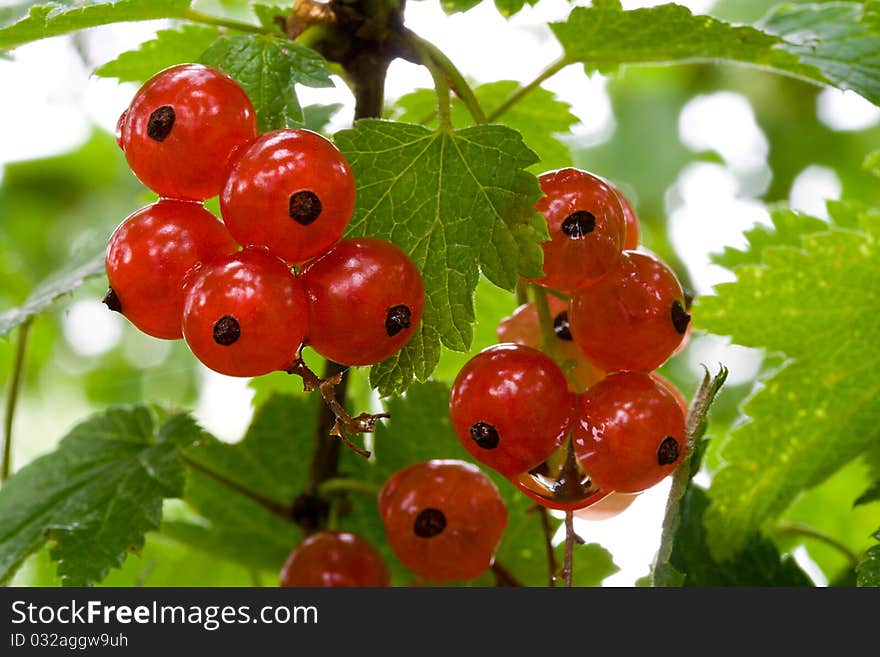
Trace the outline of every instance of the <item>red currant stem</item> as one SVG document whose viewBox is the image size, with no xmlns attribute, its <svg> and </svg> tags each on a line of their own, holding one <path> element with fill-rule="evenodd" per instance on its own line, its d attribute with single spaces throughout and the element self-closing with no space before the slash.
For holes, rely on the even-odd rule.
<svg viewBox="0 0 880 657">
<path fill-rule="evenodd" d="M 545 541 L 545 547 L 547 555 L 549 575 L 548 580 L 548 587 L 555 587 L 558 568 L 558 564 L 556 560 L 555 552 L 552 541 L 553 533 L 550 521 L 550 516 L 547 508 L 540 505 L 536 505 L 535 509 L 540 517 Z"/>
<path fill-rule="evenodd" d="M 340 477 L 325 480 L 318 485 L 318 493 L 322 496 L 328 496 L 340 493 L 355 493 L 367 496 L 374 497 L 378 495 L 380 487 L 373 483 L 360 480 Z"/>
<path fill-rule="evenodd" d="M 705 430 L 707 416 L 711 405 L 726 379 L 729 370 L 720 364 L 718 373 L 713 377 L 704 364 L 705 375 L 692 401 L 685 426 L 686 448 L 685 455 L 673 474 L 663 522 L 660 546 L 652 570 L 652 585 L 657 586 L 667 586 L 667 582 L 658 576 L 658 567 L 669 562 L 675 538 L 680 521 L 680 503 L 685 494 L 691 479 L 695 473 L 691 461 L 700 444 Z"/>
<path fill-rule="evenodd" d="M 564 358 L 559 348 L 559 341 L 556 335 L 553 324 L 553 318 L 550 312 L 547 289 L 535 284 L 531 285 L 538 314 L 542 340 L 540 349 L 557 363 L 574 390 L 582 392 L 585 386 L 575 377 L 571 363 Z"/>
<path fill-rule="evenodd" d="M 518 306 L 520 306 L 528 303 L 528 288 L 526 284 L 520 279 L 518 279 L 516 287 L 516 301 Z"/>
<path fill-rule="evenodd" d="M 375 414 L 363 413 L 354 417 L 349 414 L 337 398 L 337 388 L 343 381 L 344 372 L 322 378 L 317 376 L 308 366 L 298 353 L 295 360 L 287 372 L 302 377 L 305 391 L 309 392 L 315 390 L 320 392 L 327 408 L 333 414 L 335 421 L 327 433 L 338 436 L 347 446 L 360 455 L 369 458 L 370 452 L 355 445 L 347 438 L 347 433 L 356 434 L 374 431 L 376 424 L 379 419 L 391 417 L 386 413 Z M 322 477 L 316 480 L 316 485 L 322 481 L 329 477 Z"/>
<path fill-rule="evenodd" d="M 23 367 L 27 349 L 28 339 L 33 318 L 29 318 L 20 325 L 18 331 L 18 340 L 11 373 L 9 389 L 6 399 L 2 457 L 2 466 L 0 466 L 0 483 L 6 482 L 11 473 L 11 464 L 13 437 L 13 423 L 23 376 Z"/>
<path fill-rule="evenodd" d="M 509 570 L 496 560 L 492 564 L 491 569 L 496 579 L 496 585 L 500 587 L 519 587 L 523 586 L 522 584 Z"/>
<path fill-rule="evenodd" d="M 840 541 L 804 523 L 780 521 L 773 527 L 772 532 L 780 536 L 795 536 L 812 539 L 816 541 L 824 544 L 840 553 L 849 563 L 852 568 L 856 568 L 861 561 L 858 555 L 847 546 Z"/>
<path fill-rule="evenodd" d="M 567 510 L 565 513 L 565 555 L 562 576 L 566 587 L 572 587 L 573 567 L 573 558 L 574 546 L 578 538 L 574 530 L 573 523 L 573 511 Z"/>
<path fill-rule="evenodd" d="M 250 489 L 205 465 L 184 453 L 181 457 L 184 463 L 194 470 L 196 470 L 206 475 L 234 491 L 255 502 L 283 519 L 287 521 L 291 521 L 291 510 L 289 506 L 266 497 Z"/>
<path fill-rule="evenodd" d="M 510 95 L 498 106 L 489 113 L 487 117 L 488 122 L 492 122 L 496 120 L 508 110 L 535 89 L 542 83 L 560 71 L 571 63 L 564 55 L 546 68 L 533 80 L 521 86 Z"/>
<path fill-rule="evenodd" d="M 219 17 L 205 13 L 193 9 L 189 9 L 180 17 L 186 20 L 197 23 L 235 30 L 241 32 L 264 34 L 278 34 L 277 30 L 271 30 L 258 25 Z"/>
</svg>

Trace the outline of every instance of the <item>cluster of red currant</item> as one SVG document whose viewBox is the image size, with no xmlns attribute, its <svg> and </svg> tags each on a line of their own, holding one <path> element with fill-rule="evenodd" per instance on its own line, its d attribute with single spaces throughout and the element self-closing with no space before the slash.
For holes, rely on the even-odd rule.
<svg viewBox="0 0 880 657">
<path fill-rule="evenodd" d="M 690 323 L 685 295 L 674 273 L 657 256 L 638 250 L 638 219 L 622 193 L 602 179 L 580 170 L 567 168 L 539 176 L 543 195 L 536 207 L 546 217 L 551 239 L 544 243 L 544 277 L 531 282 L 547 289 L 543 317 L 533 302 L 522 306 L 498 327 L 500 343 L 477 354 L 461 369 L 451 391 L 450 410 L 453 427 L 464 448 L 476 459 L 510 479 L 523 492 L 548 508 L 568 511 L 587 508 L 613 495 L 620 498 L 603 504 L 612 510 L 625 508 L 634 495 L 650 487 L 672 472 L 684 455 L 687 405 L 679 390 L 652 371 L 683 345 Z M 553 326 L 542 332 L 541 318 Z M 538 348 L 557 354 L 556 361 Z"/>
<path fill-rule="evenodd" d="M 434 460 L 409 466 L 394 473 L 381 488 L 378 498 L 379 510 L 390 546 L 400 561 L 417 576 L 438 583 L 477 578 L 491 566 L 507 522 L 507 510 L 494 483 L 474 465 L 458 460 Z M 389 574 L 381 555 L 367 542 L 351 533 L 322 532 L 308 537 L 293 550 L 282 569 L 280 586 L 388 586 Z"/>
<path fill-rule="evenodd" d="M 408 256 L 392 244 L 373 238 L 339 240 L 354 211 L 355 181 L 345 157 L 328 139 L 306 129 L 284 129 L 258 135 L 253 106 L 246 93 L 232 78 L 215 69 L 195 64 L 184 64 L 164 70 L 144 84 L 118 122 L 117 139 L 134 174 L 161 199 L 126 218 L 110 237 L 105 266 L 111 287 L 104 302 L 149 335 L 165 339 L 184 339 L 194 354 L 209 368 L 231 376 L 255 376 L 290 368 L 305 342 L 325 357 L 345 365 L 370 365 L 391 356 L 405 344 L 422 318 L 424 291 L 420 273 Z M 219 194 L 222 222 L 201 203 Z"/>
</svg>

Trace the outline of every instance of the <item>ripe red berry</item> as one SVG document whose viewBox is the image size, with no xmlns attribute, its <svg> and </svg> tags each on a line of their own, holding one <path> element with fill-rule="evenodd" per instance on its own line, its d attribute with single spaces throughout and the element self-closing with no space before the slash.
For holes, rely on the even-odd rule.
<svg viewBox="0 0 880 657">
<path fill-rule="evenodd" d="M 639 243 L 640 232 L 638 216 L 629 201 L 620 189 L 610 183 L 609 184 L 617 194 L 625 218 L 626 230 L 625 238 L 623 246 L 624 250 L 634 250 L 638 247 Z"/>
<path fill-rule="evenodd" d="M 120 118 L 117 128 L 117 140 L 134 174 L 148 187 L 161 196 L 168 198 L 202 200 L 215 196 L 220 192 L 229 163 L 235 151 L 256 137 L 257 129 L 254 109 L 246 93 L 231 77 L 215 69 L 197 64 L 183 64 L 163 70 L 144 84 Z"/>
<path fill-rule="evenodd" d="M 576 454 L 585 469 L 601 487 L 618 492 L 633 493 L 642 491 L 654 485 L 672 472 L 684 456 L 686 447 L 685 436 L 685 417 L 675 396 L 661 383 L 648 374 L 636 372 L 621 372 L 609 376 L 589 389 L 579 400 L 573 441 Z"/>
<path fill-rule="evenodd" d="M 187 279 L 183 315 L 183 334 L 188 346 L 201 362 L 215 371 L 232 376 L 257 376 L 290 367 L 303 340 L 307 325 L 307 305 L 301 282 L 294 277 L 286 264 L 263 250 L 246 249 L 239 253 L 219 259 L 192 272 Z"/>
<path fill-rule="evenodd" d="M 221 195 L 221 213 L 232 235 L 242 244 L 267 247 L 271 252 L 293 264 L 301 263 L 323 252 L 340 238 L 353 213 L 355 198 L 355 182 L 346 158 L 331 142 L 319 134 L 303 129 L 287 129 L 263 134 L 247 148 L 232 167 Z"/>
<path fill-rule="evenodd" d="M 587 507 L 575 511 L 574 516 L 582 520 L 597 521 L 606 520 L 617 516 L 631 506 L 639 494 L 632 494 L 613 492 L 602 499 L 595 503 Z"/>
<path fill-rule="evenodd" d="M 530 347 L 507 343 L 487 348 L 468 361 L 456 377 L 450 396 L 450 414 L 453 428 L 464 448 L 480 462 L 507 476 L 514 476 L 539 465 L 563 441 L 570 421 L 574 400 L 564 375 L 554 361 L 541 352 Z"/>
<path fill-rule="evenodd" d="M 120 312 L 143 332 L 158 338 L 177 339 L 182 337 L 181 320 L 184 300 L 183 285 L 187 273 L 198 264 L 236 251 L 237 247 L 222 223 L 199 203 L 183 201 L 162 200 L 132 213 L 116 228 L 109 241 L 105 264 L 110 287 L 104 302 L 112 309 Z"/>
<path fill-rule="evenodd" d="M 564 361 L 572 361 L 576 364 L 570 373 L 580 385 L 580 390 L 587 388 L 604 377 L 604 373 L 590 362 L 573 341 L 568 318 L 569 303 L 550 295 L 548 300 L 555 334 L 557 337 L 556 346 Z M 511 342 L 537 348 L 541 347 L 542 339 L 539 315 L 535 304 L 530 302 L 519 306 L 510 317 L 504 318 L 495 331 L 500 342 Z"/>
<path fill-rule="evenodd" d="M 398 471 L 385 482 L 379 494 L 379 509 L 390 546 L 404 565 L 418 575 L 438 583 L 476 578 L 491 566 L 507 522 L 507 510 L 494 483 L 472 464 L 451 460 L 435 460 L 413 465 Z"/>
<path fill-rule="evenodd" d="M 551 239 L 543 243 L 545 276 L 535 282 L 548 287 L 566 291 L 571 291 L 596 281 L 616 265 L 625 240 L 625 217 L 617 194 L 606 182 L 584 171 L 572 168 L 567 168 L 541 174 L 539 181 L 544 195 L 535 206 L 546 217 Z"/>
<path fill-rule="evenodd" d="M 424 307 L 424 288 L 418 268 L 404 252 L 392 244 L 378 239 L 364 237 L 342 241 L 304 267 L 300 278 L 308 296 L 309 319 L 308 344 L 324 357 L 345 365 L 369 365 L 385 359 L 397 352 L 411 337 L 419 325 Z"/>
<path fill-rule="evenodd" d="M 572 297 L 569 315 L 571 333 L 575 342 L 590 361 L 607 371 L 629 370 L 650 371 L 662 364 L 681 342 L 691 318 L 686 310 L 683 291 L 675 275 L 663 262 L 651 255 L 639 252 L 624 252 L 618 267 L 593 285 L 577 291 Z"/>
<path fill-rule="evenodd" d="M 679 389 L 670 381 L 661 375 L 657 374 L 655 371 L 649 374 L 654 380 L 665 388 L 675 399 L 682 411 L 682 412 L 686 419 L 689 412 L 689 405 L 687 400 Z"/>
<path fill-rule="evenodd" d="M 390 576 L 386 565 L 381 555 L 371 544 L 354 534 L 339 532 L 319 532 L 304 539 L 289 555 L 281 571 L 280 587 L 387 587 L 390 583 Z"/>
</svg>

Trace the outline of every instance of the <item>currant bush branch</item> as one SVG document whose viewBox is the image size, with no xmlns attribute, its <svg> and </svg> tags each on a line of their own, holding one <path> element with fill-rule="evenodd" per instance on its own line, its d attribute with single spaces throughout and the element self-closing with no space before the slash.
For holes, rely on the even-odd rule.
<svg viewBox="0 0 880 657">
<path fill-rule="evenodd" d="M 493 122 L 499 118 L 514 105 L 520 101 L 537 88 L 545 81 L 560 71 L 571 63 L 563 56 L 548 66 L 535 78 L 531 81 L 522 85 L 508 96 L 501 104 L 490 112 L 487 118 L 487 122 Z"/>
<path fill-rule="evenodd" d="M 12 435 L 14 419 L 19 393 L 22 383 L 24 361 L 26 356 L 28 340 L 32 323 L 31 317 L 19 326 L 18 333 L 18 340 L 11 373 L 5 408 L 2 461 L 0 465 L 0 485 L 8 478 L 11 472 L 12 451 L 13 435 Z"/>
<path fill-rule="evenodd" d="M 223 18 L 192 9 L 188 9 L 180 18 L 195 23 L 230 29 L 235 30 L 240 32 L 271 35 L 278 32 L 265 28 L 261 26 L 236 20 Z"/>
</svg>

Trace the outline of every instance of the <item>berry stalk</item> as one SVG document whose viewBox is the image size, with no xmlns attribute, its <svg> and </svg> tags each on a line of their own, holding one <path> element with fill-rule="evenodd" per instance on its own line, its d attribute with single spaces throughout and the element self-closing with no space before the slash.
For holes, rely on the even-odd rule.
<svg viewBox="0 0 880 657">
<path fill-rule="evenodd" d="M 10 378 L 10 386 L 7 396 L 5 411 L 2 462 L 0 466 L 0 485 L 8 478 L 11 472 L 12 431 L 15 412 L 19 393 L 22 381 L 23 367 L 26 353 L 29 334 L 32 323 L 32 317 L 20 325 L 17 346 Z"/>
</svg>

